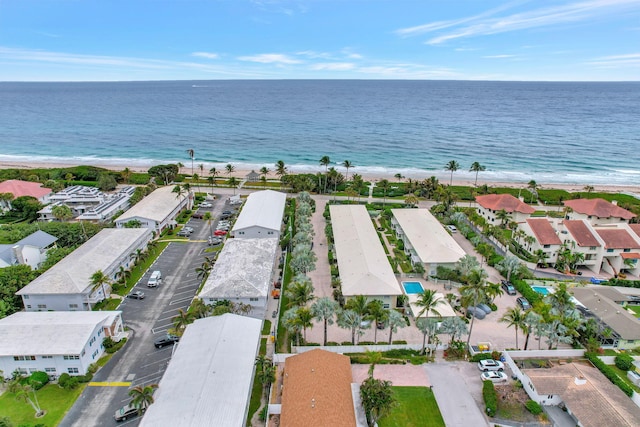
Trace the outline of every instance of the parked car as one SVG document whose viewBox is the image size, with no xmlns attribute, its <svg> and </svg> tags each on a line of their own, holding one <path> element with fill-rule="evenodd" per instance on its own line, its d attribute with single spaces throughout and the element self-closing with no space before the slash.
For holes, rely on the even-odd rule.
<svg viewBox="0 0 640 427">
<path fill-rule="evenodd" d="M 223 230 L 216 230 L 214 233 L 215 236 L 223 236 L 227 234 L 227 231 Z"/>
<path fill-rule="evenodd" d="M 235 212 L 236 211 L 228 210 L 224 210 L 222 213 L 222 215 L 228 215 L 230 216 L 234 214 Z"/>
<path fill-rule="evenodd" d="M 452 233 L 456 233 L 458 231 L 456 227 L 457 226 L 451 225 L 447 225 L 446 228 Z"/>
<path fill-rule="evenodd" d="M 180 230 L 177 234 L 177 236 L 184 237 L 189 237 L 191 234 L 192 233 L 186 230 Z"/>
<path fill-rule="evenodd" d="M 501 286 L 508 295 L 516 295 L 516 290 L 512 283 L 506 280 L 502 280 L 501 282 Z"/>
<path fill-rule="evenodd" d="M 202 219 L 204 218 L 204 214 L 200 212 L 195 212 L 192 214 L 192 218 L 197 219 Z"/>
<path fill-rule="evenodd" d="M 491 381 L 495 383 L 506 382 L 508 381 L 508 376 L 504 372 L 488 371 L 486 372 L 482 372 L 481 377 L 482 381 Z"/>
<path fill-rule="evenodd" d="M 192 233 L 194 232 L 194 228 L 193 228 L 189 226 L 184 226 L 183 229 L 184 230 L 189 232 Z"/>
<path fill-rule="evenodd" d="M 232 218 L 232 215 L 230 214 L 225 214 L 223 213 L 220 217 L 221 220 L 226 220 Z"/>
<path fill-rule="evenodd" d="M 114 418 L 116 422 L 124 421 L 128 419 L 139 415 L 139 410 L 130 404 L 129 404 L 117 410 L 114 415 Z M 144 412 L 144 409 L 141 411 Z"/>
<path fill-rule="evenodd" d="M 479 370 L 484 372 L 491 371 L 500 371 L 500 372 L 504 370 L 504 364 L 500 361 L 499 361 L 492 359 L 484 359 L 486 360 L 481 360 L 478 362 L 478 366 Z"/>
<path fill-rule="evenodd" d="M 481 303 L 482 304 L 478 304 L 476 307 L 485 312 L 485 314 L 490 314 L 493 310 L 487 304 Z"/>
<path fill-rule="evenodd" d="M 162 276 L 161 272 L 156 270 L 157 271 L 153 271 L 147 283 L 147 286 L 151 288 L 159 286 L 162 282 Z"/>
<path fill-rule="evenodd" d="M 143 292 L 139 291 L 135 291 L 133 292 L 132 292 L 127 295 L 127 298 L 136 299 L 137 299 L 141 300 L 145 298 L 145 294 Z"/>
<path fill-rule="evenodd" d="M 213 246 L 218 245 L 222 243 L 222 239 L 218 237 L 211 237 L 211 235 L 208 239 L 208 244 Z"/>
<path fill-rule="evenodd" d="M 172 345 L 177 342 L 179 341 L 179 337 L 171 334 L 167 334 L 159 338 L 154 341 L 154 346 L 157 348 L 166 347 L 164 346 Z"/>
<path fill-rule="evenodd" d="M 527 299 L 523 297 L 520 297 L 516 299 L 516 303 L 523 309 L 521 310 L 526 310 L 531 309 L 531 305 Z"/>
<path fill-rule="evenodd" d="M 210 208 L 214 206 L 211 203 L 207 202 L 202 202 L 199 206 L 203 208 Z"/>
<path fill-rule="evenodd" d="M 482 310 L 476 307 L 470 306 L 472 307 L 467 307 L 467 313 L 468 317 L 470 316 L 474 316 L 478 319 L 481 320 L 485 318 L 486 317 L 486 313 Z"/>
</svg>

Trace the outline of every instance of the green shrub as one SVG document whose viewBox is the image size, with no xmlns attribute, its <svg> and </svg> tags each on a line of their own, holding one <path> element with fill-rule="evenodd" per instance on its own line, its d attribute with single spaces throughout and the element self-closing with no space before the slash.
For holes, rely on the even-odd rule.
<svg viewBox="0 0 640 427">
<path fill-rule="evenodd" d="M 62 387 L 66 390 L 72 390 L 76 388 L 80 382 L 78 377 L 74 376 L 75 377 L 71 377 L 68 381 L 66 381 L 64 386 Z"/>
<path fill-rule="evenodd" d="M 488 416 L 492 417 L 496 414 L 498 403 L 498 399 L 493 382 L 486 380 L 483 383 L 483 387 L 482 391 L 485 404 L 486 408 L 486 412 Z"/>
<path fill-rule="evenodd" d="M 327 341 L 327 346 L 339 346 L 340 344 L 336 342 L 330 341 L 328 343 Z"/>
<path fill-rule="evenodd" d="M 480 361 L 481 360 L 493 359 L 492 353 L 480 353 L 473 355 L 470 360 L 471 362 L 475 362 L 476 363 Z"/>
<path fill-rule="evenodd" d="M 36 371 L 29 376 L 28 382 L 34 389 L 38 390 L 48 383 L 49 381 L 49 377 L 47 373 L 42 371 Z"/>
<path fill-rule="evenodd" d="M 401 345 L 407 344 L 407 341 L 403 340 L 396 340 L 392 341 L 392 344 L 396 344 Z"/>
<path fill-rule="evenodd" d="M 620 354 L 615 357 L 615 366 L 624 371 L 628 371 L 632 369 L 634 360 L 633 357 L 627 354 Z"/>
<path fill-rule="evenodd" d="M 93 374 L 91 372 L 87 372 L 87 374 L 79 376 L 76 377 L 80 383 L 86 383 L 90 382 L 93 378 Z"/>
<path fill-rule="evenodd" d="M 525 405 L 526 409 L 534 415 L 538 415 L 542 413 L 543 411 L 541 406 L 536 402 L 532 400 L 528 400 Z"/>
<path fill-rule="evenodd" d="M 65 373 L 62 373 L 58 379 L 58 382 L 59 386 L 64 388 L 65 385 L 71 377 L 69 374 Z"/>
<path fill-rule="evenodd" d="M 620 378 L 615 370 L 607 365 L 600 359 L 596 353 L 585 352 L 585 357 L 605 375 L 612 383 L 616 385 L 626 394 L 631 397 L 634 391 L 632 387 L 628 385 L 625 381 Z"/>
</svg>

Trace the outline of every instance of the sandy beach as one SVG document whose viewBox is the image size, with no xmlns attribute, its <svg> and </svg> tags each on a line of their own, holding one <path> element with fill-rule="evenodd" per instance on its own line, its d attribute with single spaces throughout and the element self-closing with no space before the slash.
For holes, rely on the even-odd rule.
<svg viewBox="0 0 640 427">
<path fill-rule="evenodd" d="M 66 163 L 45 163 L 33 162 L 28 164 L 24 162 L 14 162 L 2 161 L 0 165 L 0 169 L 16 168 L 21 169 L 48 168 L 61 168 L 78 166 L 78 164 Z M 594 191 L 617 193 L 622 192 L 640 194 L 640 184 L 626 185 L 604 185 L 593 184 Z M 488 181 L 482 179 L 482 172 L 478 176 L 477 184 L 492 187 L 527 188 L 527 182 Z M 584 184 L 548 183 L 536 181 L 540 188 L 555 189 L 561 189 L 573 192 L 584 191 Z M 116 171 L 121 171 L 127 167 L 134 172 L 146 172 L 149 167 L 106 164 L 97 163 L 86 163 L 84 164 Z M 422 180 L 434 175 L 443 183 L 449 183 L 449 172 L 443 171 L 438 172 L 426 171 L 423 176 L 411 176 L 412 179 Z M 396 178 L 390 174 L 389 175 L 365 173 L 361 174 L 364 180 L 374 182 L 383 179 L 387 179 L 392 182 L 397 182 Z M 457 179 L 454 172 L 452 185 L 465 186 L 474 186 L 474 180 L 464 179 Z M 234 171 L 231 175 L 237 178 L 243 178 L 251 171 L 239 169 Z M 191 174 L 191 166 L 185 166 L 179 170 L 183 174 Z M 224 178 L 228 176 L 224 170 L 224 166 L 219 166 L 220 172 L 219 178 Z M 271 166 L 271 171 L 268 176 L 269 179 L 278 179 Z M 349 174 L 358 173 L 357 167 L 350 169 Z M 317 172 L 324 172 L 324 168 L 319 166 Z M 337 168 L 341 173 L 345 173 L 344 168 Z M 208 169 L 205 169 L 204 177 L 208 176 Z M 200 172 L 196 164 L 195 174 Z M 301 173 L 293 168 L 292 173 Z"/>
</svg>

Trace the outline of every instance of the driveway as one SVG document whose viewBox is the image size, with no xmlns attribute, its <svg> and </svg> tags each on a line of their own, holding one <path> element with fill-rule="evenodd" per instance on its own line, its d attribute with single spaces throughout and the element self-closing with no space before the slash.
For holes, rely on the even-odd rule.
<svg viewBox="0 0 640 427">
<path fill-rule="evenodd" d="M 476 366 L 466 362 L 441 362 L 439 363 L 429 363 L 424 366 L 432 386 L 435 397 L 444 420 L 447 426 L 485 426 L 489 425 L 473 394 L 481 396 L 481 381 L 477 371 L 477 385 L 470 371 Z"/>
</svg>

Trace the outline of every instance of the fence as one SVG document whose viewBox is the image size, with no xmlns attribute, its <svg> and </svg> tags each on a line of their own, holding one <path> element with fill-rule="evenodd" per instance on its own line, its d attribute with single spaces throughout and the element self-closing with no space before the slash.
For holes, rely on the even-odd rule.
<svg viewBox="0 0 640 427">
<path fill-rule="evenodd" d="M 401 349 L 422 350 L 422 344 L 393 344 L 391 345 L 350 345 L 328 346 L 292 346 L 292 352 L 297 353 L 302 353 L 316 349 L 320 349 L 336 353 L 365 353 L 366 351 L 381 352 L 397 349 Z M 425 347 L 437 350 L 444 350 L 448 348 L 448 344 L 441 344 L 437 345 L 433 344 L 429 344 Z"/>
</svg>

